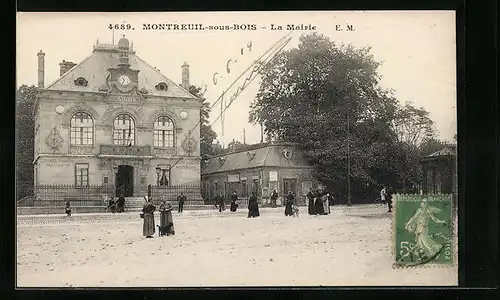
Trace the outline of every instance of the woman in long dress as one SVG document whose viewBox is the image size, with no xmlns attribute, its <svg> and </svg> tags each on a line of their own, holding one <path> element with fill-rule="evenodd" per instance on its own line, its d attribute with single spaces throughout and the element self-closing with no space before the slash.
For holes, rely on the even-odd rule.
<svg viewBox="0 0 500 300">
<path fill-rule="evenodd" d="M 325 213 L 323 203 L 322 197 L 320 193 L 319 192 L 315 195 L 314 210 L 314 214 L 317 215 L 322 215 Z"/>
<path fill-rule="evenodd" d="M 143 214 L 143 236 L 145 236 L 148 238 L 152 238 L 155 232 L 155 225 L 154 216 L 153 214 L 156 209 L 152 202 L 152 198 L 150 197 L 146 203 L 144 205 L 142 210 Z"/>
<path fill-rule="evenodd" d="M 159 208 L 160 214 L 160 225 L 162 228 L 166 228 L 164 234 L 169 235 L 175 235 L 175 231 L 174 226 L 173 219 L 171 211 L 172 211 L 173 207 L 171 203 L 164 200 L 160 206 Z"/>
<path fill-rule="evenodd" d="M 257 200 L 257 198 L 255 192 L 252 192 L 252 194 L 249 199 L 248 206 L 248 218 L 252 217 L 256 217 L 260 216 Z"/>
<path fill-rule="evenodd" d="M 291 191 L 290 190 L 287 196 L 286 195 L 285 210 L 285 216 L 292 216 L 293 214 L 292 205 L 293 207 L 294 202 L 294 198 L 295 198 Z"/>
<path fill-rule="evenodd" d="M 331 194 L 327 193 L 322 197 L 323 203 L 324 214 L 329 214 L 330 212 L 330 202 L 329 204 L 330 199 L 330 195 Z"/>
<path fill-rule="evenodd" d="M 237 199 L 238 201 L 238 196 L 236 192 L 237 191 L 233 191 L 233 194 L 231 196 L 231 202 L 230 211 L 232 212 L 236 212 L 238 206 Z"/>
</svg>

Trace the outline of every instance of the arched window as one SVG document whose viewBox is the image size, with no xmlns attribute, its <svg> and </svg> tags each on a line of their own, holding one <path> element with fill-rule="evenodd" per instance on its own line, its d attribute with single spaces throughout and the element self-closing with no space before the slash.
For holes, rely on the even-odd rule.
<svg viewBox="0 0 500 300">
<path fill-rule="evenodd" d="M 70 145 L 93 145 L 93 138 L 94 132 L 93 121 L 92 117 L 88 114 L 84 112 L 78 112 L 72 116 L 70 123 Z"/>
<path fill-rule="evenodd" d="M 154 123 L 154 146 L 164 148 L 174 147 L 174 123 L 169 117 L 165 116 L 159 116 Z"/>
<path fill-rule="evenodd" d="M 135 127 L 134 120 L 129 115 L 125 114 L 121 114 L 116 117 L 114 121 L 113 136 L 113 141 L 115 145 L 122 145 L 129 146 L 135 145 Z"/>
</svg>

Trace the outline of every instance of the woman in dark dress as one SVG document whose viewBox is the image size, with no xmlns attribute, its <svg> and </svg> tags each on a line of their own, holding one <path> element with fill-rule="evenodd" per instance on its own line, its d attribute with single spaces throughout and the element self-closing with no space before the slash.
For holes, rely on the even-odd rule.
<svg viewBox="0 0 500 300">
<path fill-rule="evenodd" d="M 238 198 L 238 196 L 236 192 L 237 191 L 233 191 L 233 194 L 231 196 L 231 202 L 230 211 L 232 212 L 236 212 L 238 206 L 237 202 Z"/>
<path fill-rule="evenodd" d="M 152 202 L 152 198 L 150 197 L 146 203 L 144 205 L 142 210 L 143 212 L 143 220 L 144 218 L 143 226 L 143 236 L 145 236 L 148 238 L 152 238 L 155 232 L 154 214 L 153 216 L 153 214 L 156 209 Z"/>
<path fill-rule="evenodd" d="M 310 215 L 314 215 L 314 193 L 312 188 L 310 188 L 310 190 L 307 195 L 308 203 L 308 214 Z"/>
<path fill-rule="evenodd" d="M 248 218 L 253 217 L 257 217 L 260 215 L 258 206 L 257 199 L 255 192 L 252 192 L 252 194 L 248 202 Z"/>
<path fill-rule="evenodd" d="M 317 215 L 322 215 L 325 213 L 323 203 L 321 194 L 318 191 L 315 195 L 314 210 L 314 214 Z"/>
<path fill-rule="evenodd" d="M 160 214 L 160 226 L 165 229 L 164 235 L 165 233 L 167 236 L 171 235 L 175 235 L 175 231 L 174 227 L 172 214 L 171 212 L 173 208 L 170 202 L 162 201 L 162 203 L 159 208 Z"/>
<path fill-rule="evenodd" d="M 285 216 L 292 216 L 293 214 L 292 206 L 293 206 L 295 198 L 291 191 L 290 190 L 287 196 L 286 195 L 285 210 Z"/>
</svg>

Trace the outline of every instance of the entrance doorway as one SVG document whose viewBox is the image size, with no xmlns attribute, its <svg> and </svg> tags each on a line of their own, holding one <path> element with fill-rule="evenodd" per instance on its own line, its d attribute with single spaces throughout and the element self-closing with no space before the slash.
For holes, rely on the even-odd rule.
<svg viewBox="0 0 500 300">
<path fill-rule="evenodd" d="M 118 166 L 118 171 L 116 175 L 116 196 L 119 197 L 121 193 L 125 197 L 129 197 L 133 196 L 133 191 L 134 185 L 133 187 L 134 179 L 134 169 L 132 166 L 126 165 L 122 165 Z"/>
<path fill-rule="evenodd" d="M 297 196 L 297 179 L 283 179 L 283 195 L 286 195 L 290 191 L 295 195 Z"/>
</svg>

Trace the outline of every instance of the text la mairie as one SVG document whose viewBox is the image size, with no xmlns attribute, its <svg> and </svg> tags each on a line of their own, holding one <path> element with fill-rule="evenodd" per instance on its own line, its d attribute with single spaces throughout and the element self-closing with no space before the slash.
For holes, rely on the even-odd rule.
<svg viewBox="0 0 500 300">
<path fill-rule="evenodd" d="M 189 67 L 186 62 L 182 67 L 182 85 L 178 85 L 164 76 L 156 69 L 137 56 L 125 36 L 115 45 L 96 43 L 91 55 L 78 64 L 63 60 L 60 64 L 60 77 L 53 83 L 44 88 L 44 52 L 38 52 L 38 98 L 34 109 L 35 123 L 35 155 L 34 159 L 35 185 L 62 184 L 82 186 L 108 184 L 116 184 L 126 196 L 145 195 L 149 184 L 175 185 L 184 184 L 197 185 L 200 181 L 200 160 L 199 147 L 200 133 L 198 125 L 202 100 L 189 93 Z"/>
</svg>

